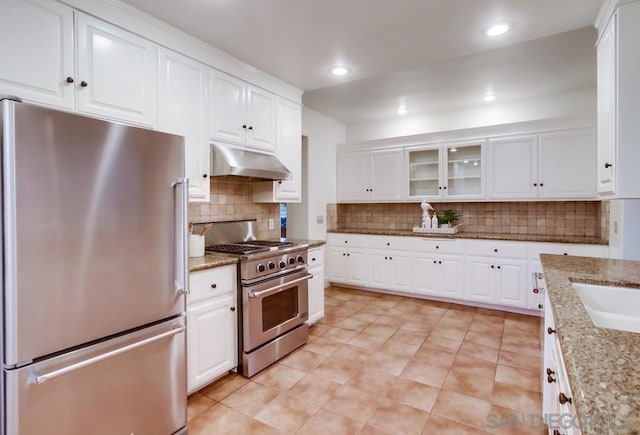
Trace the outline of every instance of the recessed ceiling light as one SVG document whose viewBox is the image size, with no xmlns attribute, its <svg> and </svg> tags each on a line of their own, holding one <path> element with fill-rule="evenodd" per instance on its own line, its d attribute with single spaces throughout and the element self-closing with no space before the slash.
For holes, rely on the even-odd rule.
<svg viewBox="0 0 640 435">
<path fill-rule="evenodd" d="M 450 152 L 457 152 L 457 148 L 454 147 L 450 149 Z"/>
<path fill-rule="evenodd" d="M 498 36 L 503 34 L 507 32 L 510 28 L 509 24 L 504 23 L 500 23 L 493 26 L 487 29 L 486 34 L 489 36 Z"/>
<path fill-rule="evenodd" d="M 330 72 L 335 76 L 343 76 L 349 73 L 350 69 L 344 66 L 335 66 L 331 68 Z"/>
<path fill-rule="evenodd" d="M 483 100 L 486 102 L 490 102 L 495 100 L 496 99 L 496 95 L 492 94 L 487 94 L 483 96 Z"/>
<path fill-rule="evenodd" d="M 399 115 L 403 115 L 407 113 L 408 111 L 407 107 L 403 106 L 400 106 L 397 112 Z"/>
</svg>

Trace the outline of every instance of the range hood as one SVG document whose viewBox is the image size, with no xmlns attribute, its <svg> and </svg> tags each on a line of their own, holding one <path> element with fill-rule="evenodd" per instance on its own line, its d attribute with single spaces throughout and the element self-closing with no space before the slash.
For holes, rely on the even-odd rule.
<svg viewBox="0 0 640 435">
<path fill-rule="evenodd" d="M 239 176 L 248 177 L 259 180 L 287 180 L 291 178 L 291 172 L 272 154 L 262 153 L 215 142 L 211 142 L 211 176 Z"/>
</svg>

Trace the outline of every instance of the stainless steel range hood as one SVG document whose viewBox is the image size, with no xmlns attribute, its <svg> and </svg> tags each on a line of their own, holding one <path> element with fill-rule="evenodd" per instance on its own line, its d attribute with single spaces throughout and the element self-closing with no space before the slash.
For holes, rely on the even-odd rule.
<svg viewBox="0 0 640 435">
<path fill-rule="evenodd" d="M 272 154 L 262 153 L 215 142 L 211 142 L 211 176 L 241 176 L 248 177 L 259 180 L 287 180 L 291 178 L 291 172 Z"/>
</svg>

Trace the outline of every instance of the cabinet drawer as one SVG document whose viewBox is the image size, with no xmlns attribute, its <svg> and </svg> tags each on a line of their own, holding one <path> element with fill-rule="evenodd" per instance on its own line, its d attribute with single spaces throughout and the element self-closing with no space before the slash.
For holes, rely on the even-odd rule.
<svg viewBox="0 0 640 435">
<path fill-rule="evenodd" d="M 529 243 L 529 258 L 539 260 L 539 256 L 543 253 L 547 254 L 566 255 L 580 256 L 597 257 L 607 257 L 607 253 L 608 247 L 601 245 L 588 245 L 574 244 L 552 243 Z"/>
<path fill-rule="evenodd" d="M 189 276 L 190 282 L 190 293 L 188 296 L 187 303 L 190 304 L 210 298 L 226 294 L 235 294 L 237 283 L 237 266 L 233 265 L 201 271 L 191 272 Z"/>
<path fill-rule="evenodd" d="M 315 247 L 308 250 L 308 260 L 309 268 L 316 267 L 323 267 L 324 263 L 325 250 L 323 246 L 319 247 Z"/>
<path fill-rule="evenodd" d="M 381 249 L 408 250 L 410 249 L 410 244 L 411 240 L 405 237 L 391 236 L 369 236 L 368 243 L 368 248 Z"/>
<path fill-rule="evenodd" d="M 464 254 L 465 243 L 463 240 L 449 239 L 416 238 L 413 242 L 413 248 L 415 252 L 430 253 L 459 254 Z"/>
<path fill-rule="evenodd" d="M 467 241 L 467 255 L 484 256 L 504 258 L 527 258 L 527 243 L 487 242 Z"/>
<path fill-rule="evenodd" d="M 327 243 L 333 246 L 354 247 L 361 247 L 363 248 L 367 246 L 367 238 L 371 236 L 354 234 L 338 233 L 331 233 L 327 235 Z"/>
</svg>

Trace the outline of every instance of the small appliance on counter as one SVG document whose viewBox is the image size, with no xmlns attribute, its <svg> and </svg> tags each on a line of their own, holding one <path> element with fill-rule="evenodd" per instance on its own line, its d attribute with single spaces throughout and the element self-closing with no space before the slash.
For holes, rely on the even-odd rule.
<svg viewBox="0 0 640 435">
<path fill-rule="evenodd" d="M 2 365 L 0 380 L 0 434 L 46 434 L 50 435 L 111 434 L 186 434 L 185 294 L 188 286 L 187 254 L 187 184 L 184 175 L 184 138 L 45 108 L 0 97 L 0 127 L 2 150 L 2 256 L 3 278 L 0 302 L 0 354 Z"/>
<path fill-rule="evenodd" d="M 239 284 L 238 305 L 241 309 L 238 316 L 239 328 L 239 365 L 238 372 L 249 378 L 307 342 L 308 338 L 308 280 L 313 276 L 307 272 L 307 256 L 308 246 L 285 241 L 256 240 L 255 231 L 255 220 L 227 222 L 213 223 L 213 228 L 205 234 L 205 250 L 239 257 Z"/>
</svg>

